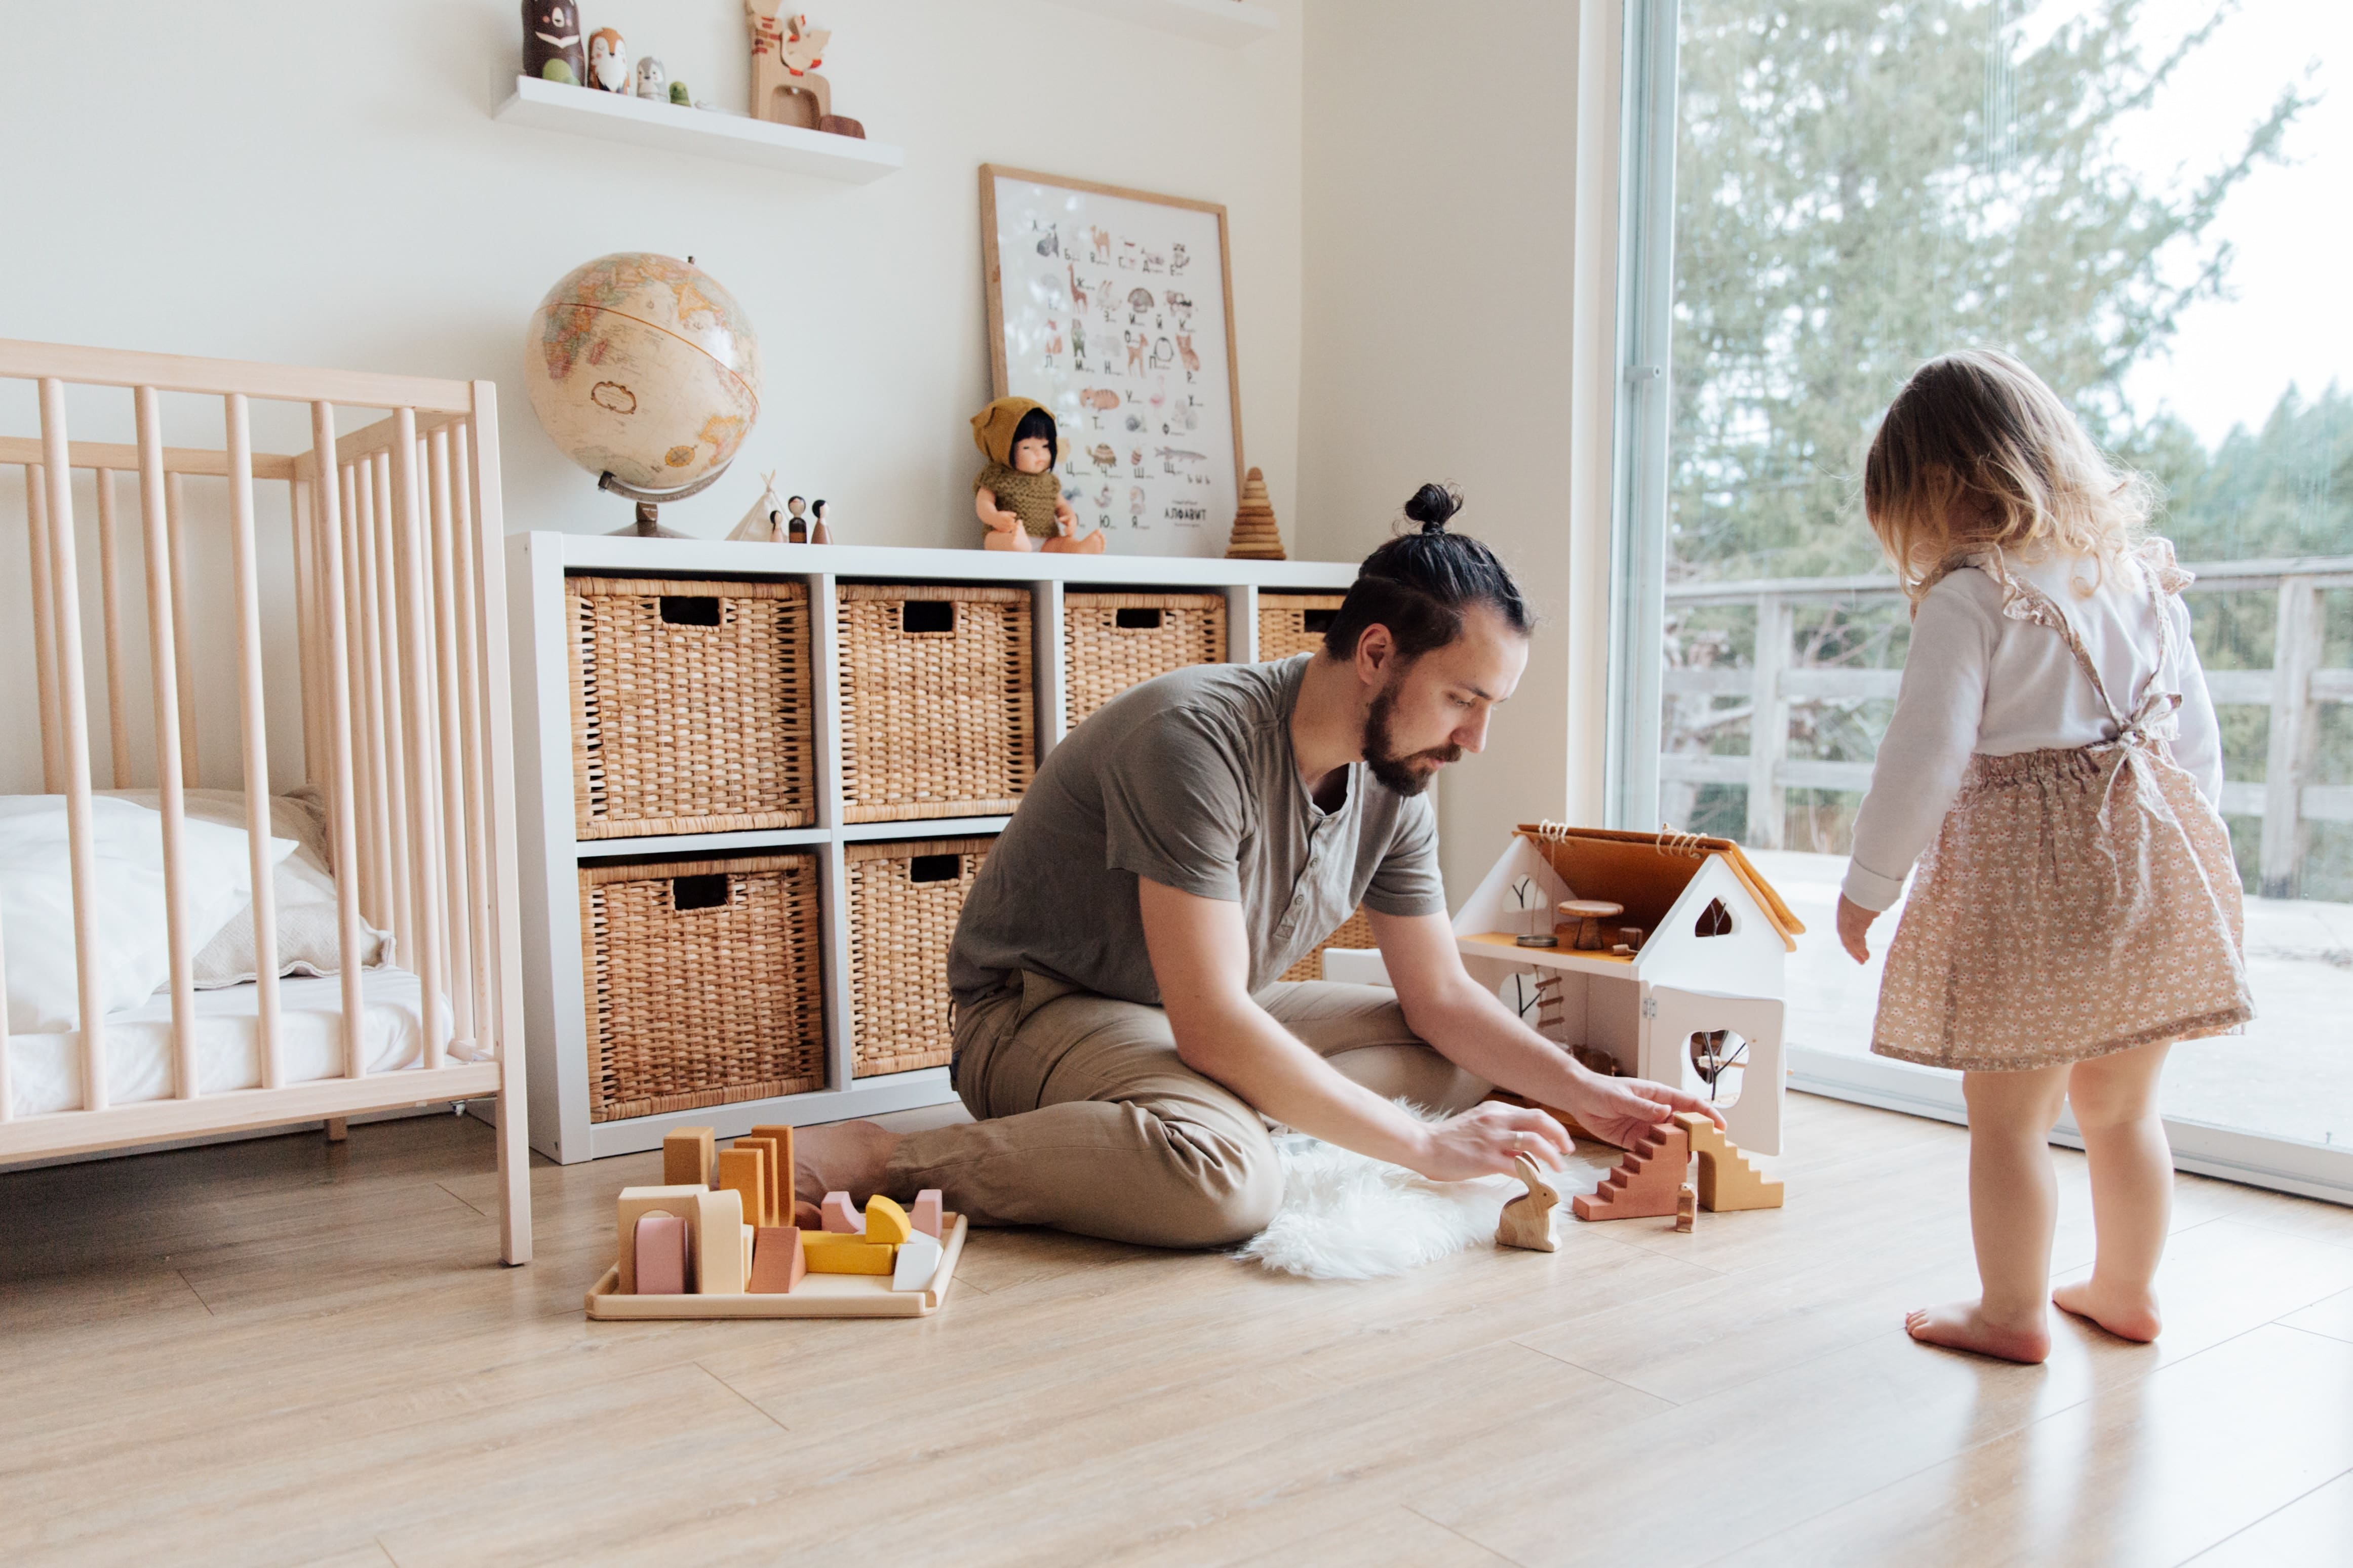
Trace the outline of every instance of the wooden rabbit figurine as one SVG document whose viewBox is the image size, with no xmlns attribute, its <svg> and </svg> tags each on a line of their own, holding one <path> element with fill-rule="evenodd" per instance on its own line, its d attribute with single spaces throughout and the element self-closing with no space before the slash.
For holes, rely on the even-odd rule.
<svg viewBox="0 0 2353 1568">
<path fill-rule="evenodd" d="M 1551 1226 L 1551 1212 L 1558 1202 L 1558 1194 L 1544 1179 L 1534 1159 L 1523 1153 L 1515 1157 L 1515 1172 L 1526 1187 L 1525 1194 L 1507 1202 L 1501 1212 L 1496 1239 L 1498 1246 L 1551 1252 L 1556 1250 Z"/>
</svg>

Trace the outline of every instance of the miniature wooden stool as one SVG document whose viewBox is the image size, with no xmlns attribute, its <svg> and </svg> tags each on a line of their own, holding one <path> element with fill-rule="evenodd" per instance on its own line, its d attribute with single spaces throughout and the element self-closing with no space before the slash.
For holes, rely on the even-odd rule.
<svg viewBox="0 0 2353 1568">
<path fill-rule="evenodd" d="M 1525 1194 L 1507 1202 L 1501 1212 L 1496 1237 L 1497 1246 L 1550 1252 L 1557 1249 L 1551 1231 L 1551 1212 L 1557 1203 L 1557 1192 L 1544 1180 L 1539 1168 L 1532 1158 L 1524 1153 L 1515 1156 L 1515 1172 L 1526 1187 Z"/>
<path fill-rule="evenodd" d="M 1574 899 L 1560 902 L 1556 909 L 1563 917 L 1576 920 L 1579 922 L 1574 946 L 1578 951 L 1599 951 L 1604 947 L 1599 921 L 1623 914 L 1623 905 L 1605 900 Z"/>
</svg>

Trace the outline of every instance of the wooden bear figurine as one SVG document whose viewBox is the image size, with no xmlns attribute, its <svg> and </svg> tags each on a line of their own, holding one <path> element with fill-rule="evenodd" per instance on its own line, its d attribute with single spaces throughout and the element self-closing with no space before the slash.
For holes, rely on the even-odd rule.
<svg viewBox="0 0 2353 1568">
<path fill-rule="evenodd" d="M 1556 1250 L 1551 1226 L 1551 1212 L 1558 1202 L 1558 1193 L 1545 1181 L 1538 1167 L 1531 1157 L 1522 1153 L 1515 1158 L 1515 1172 L 1526 1187 L 1525 1194 L 1507 1202 L 1502 1210 L 1496 1238 L 1498 1246 L 1551 1252 Z"/>
<path fill-rule="evenodd" d="M 586 67 L 578 9 L 572 0 L 524 0 L 522 7 L 524 33 L 522 69 L 525 75 L 570 85 L 586 85 Z"/>
</svg>

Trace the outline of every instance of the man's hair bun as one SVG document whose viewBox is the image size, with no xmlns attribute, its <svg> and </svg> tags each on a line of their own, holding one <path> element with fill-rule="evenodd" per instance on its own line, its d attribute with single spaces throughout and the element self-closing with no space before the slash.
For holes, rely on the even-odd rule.
<svg viewBox="0 0 2353 1568">
<path fill-rule="evenodd" d="M 1403 512 L 1408 519 L 1419 524 L 1424 534 L 1441 533 L 1449 519 L 1461 508 L 1462 501 L 1460 492 L 1435 483 L 1426 483 L 1404 504 Z"/>
</svg>

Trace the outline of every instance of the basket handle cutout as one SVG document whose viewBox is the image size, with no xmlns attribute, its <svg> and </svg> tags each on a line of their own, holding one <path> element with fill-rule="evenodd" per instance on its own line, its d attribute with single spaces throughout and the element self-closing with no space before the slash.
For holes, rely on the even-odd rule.
<svg viewBox="0 0 2353 1568">
<path fill-rule="evenodd" d="M 725 908 L 731 900 L 731 878 L 724 872 L 678 877 L 671 879 L 671 906 L 674 911 L 682 912 Z"/>
<path fill-rule="evenodd" d="M 955 852 L 914 856 L 911 858 L 908 875 L 910 882 L 917 884 L 934 883 L 958 880 L 962 874 L 962 857 Z"/>
<path fill-rule="evenodd" d="M 721 603 L 719 597 L 707 595 L 662 595 L 659 600 L 659 617 L 665 624 L 716 627 L 723 624 Z"/>
<path fill-rule="evenodd" d="M 1329 633 L 1338 613 L 1335 609 L 1322 608 L 1302 610 L 1302 628 L 1304 633 L 1321 636 Z"/>
<path fill-rule="evenodd" d="M 907 600 L 901 605 L 901 629 L 909 635 L 953 634 L 955 628 L 955 602 L 951 600 Z"/>
<path fill-rule="evenodd" d="M 1163 624 L 1163 611 L 1156 607 L 1123 607 L 1115 610 L 1115 626 L 1122 629 L 1159 629 Z"/>
</svg>

